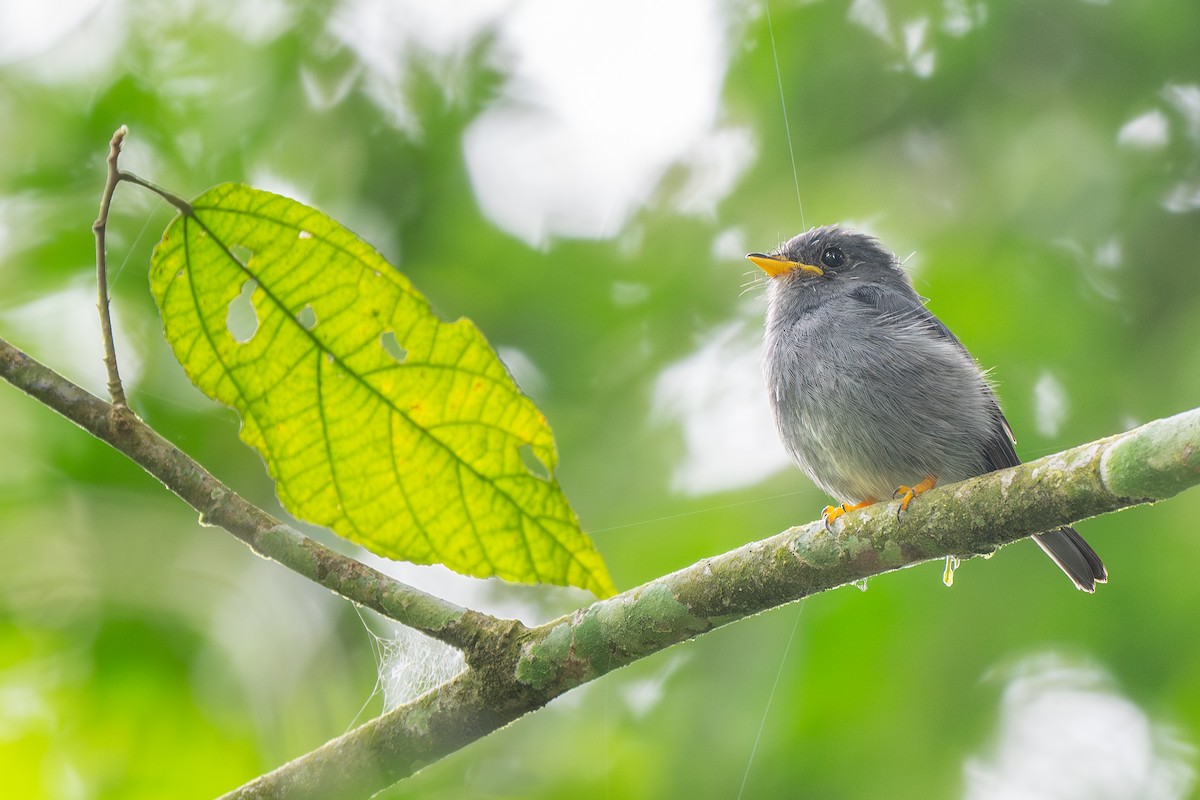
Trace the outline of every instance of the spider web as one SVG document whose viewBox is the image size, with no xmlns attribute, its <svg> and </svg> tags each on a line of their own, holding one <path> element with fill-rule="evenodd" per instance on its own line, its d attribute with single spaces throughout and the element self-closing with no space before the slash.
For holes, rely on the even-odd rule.
<svg viewBox="0 0 1200 800">
<path fill-rule="evenodd" d="M 359 615 L 371 640 L 377 668 L 377 682 L 367 702 L 377 694 L 382 693 L 385 712 L 409 702 L 453 678 L 465 669 L 465 661 L 460 651 L 415 630 L 371 614 L 369 619 L 359 609 Z"/>
</svg>

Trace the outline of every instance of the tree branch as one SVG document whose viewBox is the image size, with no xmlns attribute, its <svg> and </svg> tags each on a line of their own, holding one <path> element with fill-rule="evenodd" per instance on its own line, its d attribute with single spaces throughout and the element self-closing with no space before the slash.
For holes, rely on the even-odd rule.
<svg viewBox="0 0 1200 800">
<path fill-rule="evenodd" d="M 481 662 L 431 692 L 364 725 L 226 795 L 226 800 L 252 798 L 366 797 L 560 695 L 621 666 L 734 621 L 807 596 L 882 573 L 953 554 L 962 557 L 987 553 L 1031 534 L 1131 506 L 1161 500 L 1200 483 L 1200 408 L 1122 434 L 1083 445 L 1027 464 L 930 491 L 897 522 L 895 503 L 877 505 L 842 518 L 831 534 L 819 520 L 706 560 L 499 643 L 492 661 Z"/>
<path fill-rule="evenodd" d="M 98 307 L 105 355 L 103 361 L 107 370 L 109 395 L 115 408 L 121 409 L 128 405 L 119 373 L 111 321 L 106 260 L 106 230 L 110 206 L 116 188 L 120 180 L 118 161 L 122 144 L 129 130 L 123 124 L 114 133 L 111 139 L 109 153 L 106 160 L 107 167 L 106 180 L 102 195 L 98 216 L 92 226 L 96 244 Z"/>
<path fill-rule="evenodd" d="M 480 650 L 496 639 L 525 629 L 519 622 L 499 619 L 456 605 L 399 582 L 313 540 L 245 500 L 154 431 L 130 411 L 115 415 L 113 406 L 87 392 L 0 338 L 0 376 L 130 458 L 201 514 L 201 524 L 221 526 L 261 555 L 276 561 L 330 590 L 463 651 L 468 664 L 479 658 Z"/>
<path fill-rule="evenodd" d="M 897 522 L 894 504 L 880 504 L 843 517 L 829 533 L 819 520 L 703 561 L 534 629 L 456 606 L 396 582 L 310 540 L 239 497 L 130 413 L 127 423 L 113 424 L 109 406 L 0 339 L 0 376 L 130 457 L 201 513 L 202 522 L 222 526 L 259 552 L 343 595 L 465 651 L 469 667 L 453 680 L 228 794 L 229 798 L 278 798 L 366 797 L 565 693 L 618 667 L 742 618 L 835 587 L 946 555 L 965 557 L 987 553 L 1030 534 L 1135 505 L 1162 500 L 1200 483 L 1200 408 L 1020 466 L 929 491 Z"/>
</svg>

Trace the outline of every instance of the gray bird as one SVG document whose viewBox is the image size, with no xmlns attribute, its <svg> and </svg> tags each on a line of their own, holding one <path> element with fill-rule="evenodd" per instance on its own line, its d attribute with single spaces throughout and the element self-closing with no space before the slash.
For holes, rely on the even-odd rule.
<svg viewBox="0 0 1200 800">
<path fill-rule="evenodd" d="M 827 524 L 845 513 L 883 499 L 899 497 L 903 511 L 914 497 L 940 483 L 951 483 L 1019 464 L 1010 428 L 981 369 L 953 333 L 928 310 L 896 258 L 871 236 L 833 225 L 814 229 L 794 237 L 771 254 L 754 253 L 746 256 L 769 276 L 763 369 L 779 433 L 793 461 L 823 490 L 844 503 L 824 509 Z M 1081 590 L 1091 592 L 1108 577 L 1100 558 L 1072 527 L 1064 527 L 1032 537 Z"/>
</svg>

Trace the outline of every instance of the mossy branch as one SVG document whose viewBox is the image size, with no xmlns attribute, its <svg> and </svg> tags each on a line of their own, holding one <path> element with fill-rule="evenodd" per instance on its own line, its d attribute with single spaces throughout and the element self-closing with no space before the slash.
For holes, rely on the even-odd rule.
<svg viewBox="0 0 1200 800">
<path fill-rule="evenodd" d="M 895 504 L 876 506 L 843 518 L 831 534 L 819 520 L 703 561 L 542 626 L 497 642 L 493 661 L 478 664 L 445 685 L 228 794 L 226 798 L 365 797 L 562 694 L 609 671 L 742 618 L 832 588 L 946 555 L 985 554 L 1033 533 L 1135 505 L 1163 500 L 1200 482 L 1200 408 L 1024 465 L 930 491 L 898 522 Z"/>
<path fill-rule="evenodd" d="M 0 376 L 130 457 L 198 511 L 205 522 L 224 527 L 258 552 L 343 595 L 466 651 L 469 666 L 462 674 L 430 692 L 229 793 L 229 798 L 274 798 L 367 797 L 570 690 L 616 668 L 739 619 L 835 587 L 936 558 L 985 554 L 1030 534 L 1135 505 L 1162 500 L 1200 483 L 1200 408 L 1013 468 L 929 491 L 897 522 L 894 504 L 878 505 L 842 518 L 829 533 L 818 520 L 698 563 L 534 629 L 456 606 L 406 586 L 315 543 L 238 496 L 131 414 L 113 417 L 110 406 L 0 339 Z"/>
<path fill-rule="evenodd" d="M 481 643 L 521 625 L 466 609 L 399 582 L 355 560 L 318 543 L 238 495 L 129 411 L 99 399 L 0 338 L 0 377 L 126 455 L 197 511 L 203 524 L 222 527 L 263 556 L 276 561 L 336 593 L 462 650 L 469 664 Z"/>
</svg>

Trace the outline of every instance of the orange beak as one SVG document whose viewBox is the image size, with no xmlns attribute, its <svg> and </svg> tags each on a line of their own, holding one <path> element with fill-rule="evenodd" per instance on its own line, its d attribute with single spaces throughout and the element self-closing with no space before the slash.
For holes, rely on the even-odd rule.
<svg viewBox="0 0 1200 800">
<path fill-rule="evenodd" d="M 823 275 L 824 271 L 818 266 L 792 261 L 761 253 L 752 253 L 745 256 L 750 260 L 770 277 L 774 278 L 797 269 L 819 276 Z"/>
</svg>

